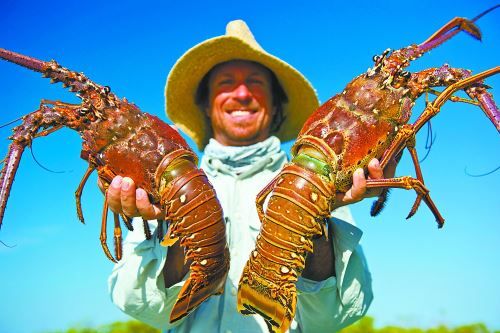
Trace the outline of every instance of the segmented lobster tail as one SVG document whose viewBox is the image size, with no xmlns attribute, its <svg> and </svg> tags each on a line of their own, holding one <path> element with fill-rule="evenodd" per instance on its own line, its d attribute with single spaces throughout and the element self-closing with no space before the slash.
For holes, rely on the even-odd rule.
<svg viewBox="0 0 500 333">
<path fill-rule="evenodd" d="M 311 171 L 299 164 L 293 163 L 310 157 L 303 155 L 298 155 L 291 164 L 287 165 L 269 186 L 260 193 L 257 202 L 262 224 L 261 230 L 256 242 L 256 246 L 244 268 L 239 284 L 238 299 L 238 310 L 244 314 L 259 313 L 266 321 L 271 332 L 284 332 L 288 329 L 295 314 L 296 302 L 296 283 L 304 268 L 307 252 L 313 252 L 312 238 L 325 232 L 324 218 L 330 215 L 330 201 L 333 192 L 331 186 L 326 177 Z M 262 203 L 272 189 L 272 193 L 264 216 L 263 217 Z"/>
<path fill-rule="evenodd" d="M 190 274 L 179 294 L 170 316 L 170 322 L 175 322 L 188 314 L 210 296 L 222 293 L 229 268 L 229 251 L 227 245 L 225 233 L 225 226 L 222 209 L 214 191 L 204 172 L 196 167 L 196 157 L 193 152 L 183 151 L 177 151 L 166 156 L 162 165 L 167 165 L 159 178 L 159 185 L 161 197 L 161 203 L 167 213 L 166 220 L 171 220 L 168 230 L 161 243 L 166 246 L 173 245 L 178 239 L 184 248 L 186 262 L 191 259 Z"/>
<path fill-rule="evenodd" d="M 14 178 L 20 162 L 25 146 L 17 142 L 13 142 L 10 146 L 7 156 L 4 162 L 4 165 L 0 172 L 0 228 L 1 228 L 3 217 Z"/>
</svg>

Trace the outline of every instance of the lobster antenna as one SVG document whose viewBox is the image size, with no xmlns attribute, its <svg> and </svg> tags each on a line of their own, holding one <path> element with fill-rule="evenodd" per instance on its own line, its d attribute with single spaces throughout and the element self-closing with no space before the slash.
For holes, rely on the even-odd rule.
<svg viewBox="0 0 500 333">
<path fill-rule="evenodd" d="M 42 165 L 36 158 L 33 152 L 32 146 L 30 144 L 29 148 L 34 161 L 43 169 L 49 172 L 54 173 L 66 173 L 66 171 L 55 171 L 48 168 Z"/>
<path fill-rule="evenodd" d="M 7 61 L 17 64 L 35 71 L 43 73 L 47 66 L 46 62 L 17 53 L 1 48 L 0 49 L 0 57 Z"/>
<path fill-rule="evenodd" d="M 483 16 L 495 9 L 500 7 L 500 3 L 484 11 L 472 19 L 470 20 L 456 18 L 451 21 L 443 27 L 422 43 L 417 46 L 421 53 L 427 52 L 441 44 L 455 35 L 461 31 L 464 31 L 477 40 L 481 40 L 481 33 L 478 27 L 474 26 L 474 22 Z"/>
<path fill-rule="evenodd" d="M 9 122 L 1 125 L 0 124 L 0 128 L 2 128 L 12 124 L 20 120 L 22 120 L 22 116 Z"/>
<path fill-rule="evenodd" d="M 470 20 L 473 22 L 474 22 L 491 11 L 499 7 L 500 7 L 500 4 L 498 4 L 489 9 L 481 13 L 472 19 Z"/>
<path fill-rule="evenodd" d="M 427 124 L 427 134 L 426 141 L 424 149 L 426 149 L 426 153 L 424 157 L 418 161 L 421 163 L 426 160 L 426 159 L 430 153 L 432 147 L 434 143 L 436 138 L 436 134 L 435 133 L 433 137 L 433 132 L 431 122 L 430 120 Z"/>
<path fill-rule="evenodd" d="M 472 177 L 482 177 L 493 173 L 499 170 L 500 168 L 500 166 L 499 166 L 494 169 L 488 172 L 481 174 L 472 174 L 467 171 L 467 167 L 464 168 L 464 173 L 469 176 Z"/>
<path fill-rule="evenodd" d="M 17 246 L 17 244 L 13 245 L 9 245 L 4 242 L 1 240 L 0 239 L 0 243 L 4 245 L 4 246 L 9 248 L 13 248 Z"/>
<path fill-rule="evenodd" d="M 109 104 L 113 105 L 116 101 L 116 96 L 111 92 L 109 87 L 97 84 L 89 79 L 82 73 L 78 73 L 63 67 L 53 60 L 49 61 L 44 61 L 1 48 L 0 49 L 0 58 L 12 63 L 16 64 L 34 71 L 42 73 L 42 77 L 50 78 L 52 83 L 62 82 L 64 87 L 69 89 L 70 92 L 75 92 L 80 98 L 84 98 L 80 95 L 92 95 L 96 101 L 92 105 L 97 117 L 101 116 L 101 108 Z"/>
</svg>

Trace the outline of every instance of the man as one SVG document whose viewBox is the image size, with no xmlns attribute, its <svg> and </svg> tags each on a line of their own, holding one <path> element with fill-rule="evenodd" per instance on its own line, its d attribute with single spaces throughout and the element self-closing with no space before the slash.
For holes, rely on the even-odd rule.
<svg viewBox="0 0 500 333">
<path fill-rule="evenodd" d="M 293 139 L 309 114 L 318 106 L 316 94 L 307 80 L 288 64 L 264 51 L 256 41 L 243 20 L 228 23 L 226 35 L 207 40 L 187 51 L 174 66 L 167 80 L 166 93 L 167 114 L 178 127 L 187 133 L 204 152 L 200 166 L 207 174 L 216 191 L 224 211 L 231 264 L 223 295 L 210 297 L 188 316 L 173 324 L 168 323 L 170 310 L 182 285 L 190 264 L 184 265 L 184 251 L 177 245 L 167 248 L 161 247 L 156 240 L 145 240 L 139 223 L 135 224 L 135 230 L 126 236 L 122 261 L 117 264 L 110 278 L 110 291 L 113 302 L 126 313 L 151 325 L 174 332 L 267 332 L 266 324 L 260 316 L 242 316 L 236 310 L 237 285 L 244 265 L 254 247 L 260 225 L 255 208 L 255 196 L 280 170 L 286 161 L 286 154 L 280 149 L 280 139 L 284 141 Z M 289 332 L 332 332 L 351 324 L 365 313 L 372 299 L 371 280 L 359 242 L 361 231 L 354 226 L 348 208 L 342 207 L 334 212 L 334 218 L 329 223 L 331 234 L 328 240 L 324 237 L 314 240 L 314 253 L 308 255 L 305 269 L 297 284 L 298 296 L 296 315 Z M 136 189 L 132 180 L 117 176 L 106 193 L 112 211 L 153 220 L 163 216 L 161 209 L 149 202 L 145 190 Z M 361 168 L 353 174 L 353 188 L 336 198 L 339 207 L 362 199 L 365 195 L 366 179 Z M 370 178 L 381 178 L 383 174 L 375 159 L 369 166 Z M 150 221 L 151 228 L 155 230 L 156 222 Z"/>
</svg>

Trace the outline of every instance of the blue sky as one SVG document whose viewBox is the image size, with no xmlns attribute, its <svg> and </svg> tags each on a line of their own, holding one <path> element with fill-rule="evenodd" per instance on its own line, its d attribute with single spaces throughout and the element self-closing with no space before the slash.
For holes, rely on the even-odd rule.
<svg viewBox="0 0 500 333">
<path fill-rule="evenodd" d="M 165 118 L 163 88 L 169 69 L 188 48 L 205 39 L 223 34 L 227 20 L 244 18 L 263 47 L 292 64 L 309 78 L 323 102 L 341 90 L 354 77 L 372 65 L 371 58 L 389 47 L 394 49 L 421 42 L 454 16 L 472 17 L 494 5 L 495 1 L 419 1 L 402 5 L 401 1 L 313 2 L 295 1 L 213 2 L 143 1 L 140 6 L 128 1 L 42 2 L 3 0 L 0 4 L 0 47 L 46 60 L 54 59 L 64 66 L 83 72 L 96 82 L 110 86 L 117 95 L 134 101 L 142 110 Z M 498 133 L 478 107 L 449 102 L 432 122 L 436 141 L 429 156 L 422 165 L 424 178 L 434 200 L 446 220 L 445 228 L 438 230 L 428 209 L 424 204 L 410 221 L 404 220 L 414 200 L 414 193 L 395 189 L 386 208 L 378 218 L 369 217 L 370 200 L 351 206 L 358 225 L 364 232 L 362 240 L 373 278 L 375 299 L 369 313 L 379 326 L 388 324 L 429 327 L 440 324 L 455 325 L 484 322 L 492 329 L 500 329 L 500 265 L 499 172 L 480 178 L 467 176 L 463 169 L 480 174 L 500 165 Z M 97 188 L 95 176 L 90 179 L 82 198 L 87 225 L 81 225 L 76 218 L 74 192 L 86 168 L 86 163 L 79 158 L 81 141 L 75 132 L 65 129 L 32 143 L 35 157 L 44 166 L 60 173 L 50 173 L 38 166 L 28 151 L 23 158 L 15 180 L 0 233 L 0 239 L 15 248 L 0 247 L 0 331 L 19 333 L 64 329 L 70 325 L 94 325 L 127 319 L 110 301 L 107 292 L 107 278 L 113 266 L 104 256 L 99 243 L 100 219 L 103 197 Z M 409 70 L 416 71 L 446 63 L 478 72 L 500 64 L 500 9 L 477 21 L 484 35 L 481 43 L 462 33 L 412 64 Z M 37 74 L 9 63 L 0 62 L 0 125 L 35 110 L 42 98 L 77 103 L 75 96 Z M 406 153 L 397 170 L 397 175 L 414 175 L 409 157 Z M 0 156 L 6 153 L 11 125 L 0 130 Z M 486 81 L 500 100 L 500 79 L 498 75 Z M 417 136 L 419 154 L 424 155 L 425 130 Z M 422 103 L 416 103 L 413 119 L 423 110 Z"/>
</svg>

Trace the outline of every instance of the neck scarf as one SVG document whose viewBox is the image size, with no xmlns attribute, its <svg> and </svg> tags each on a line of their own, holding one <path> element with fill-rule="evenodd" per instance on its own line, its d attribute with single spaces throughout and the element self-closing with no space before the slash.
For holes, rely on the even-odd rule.
<svg viewBox="0 0 500 333">
<path fill-rule="evenodd" d="M 219 173 L 230 175 L 236 178 L 243 178 L 251 176 L 265 168 L 273 169 L 274 170 L 280 167 L 286 161 L 287 157 L 285 152 L 281 150 L 280 141 L 277 137 L 272 136 L 265 140 L 249 146 L 226 146 L 222 145 L 214 139 L 210 139 L 209 143 L 205 148 L 201 163 L 201 168 L 211 176 L 215 176 Z"/>
</svg>

